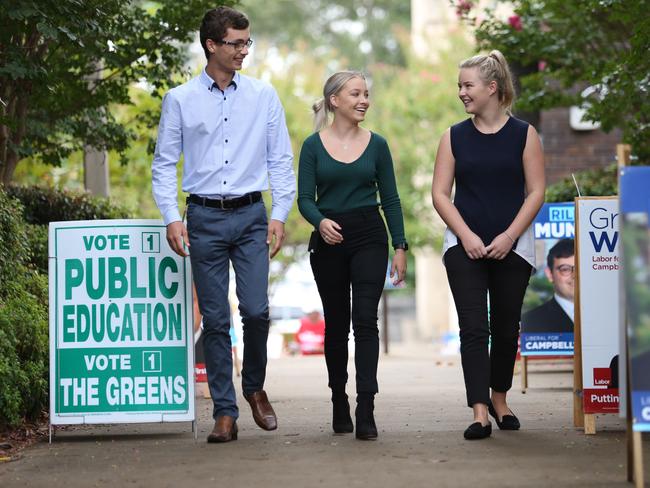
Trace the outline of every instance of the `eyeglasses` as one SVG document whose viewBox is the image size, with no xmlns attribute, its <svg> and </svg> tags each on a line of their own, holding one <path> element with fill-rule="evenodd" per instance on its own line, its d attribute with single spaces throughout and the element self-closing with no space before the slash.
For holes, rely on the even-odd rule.
<svg viewBox="0 0 650 488">
<path fill-rule="evenodd" d="M 574 273 L 575 269 L 575 266 L 566 264 L 563 264 L 555 268 L 562 276 L 569 276 L 569 275 Z"/>
<path fill-rule="evenodd" d="M 237 41 L 217 40 L 212 40 L 219 44 L 225 45 L 232 46 L 236 52 L 240 52 L 245 48 L 243 47 L 250 48 L 254 42 L 251 38 L 246 41 L 240 41 L 242 40 Z"/>
</svg>

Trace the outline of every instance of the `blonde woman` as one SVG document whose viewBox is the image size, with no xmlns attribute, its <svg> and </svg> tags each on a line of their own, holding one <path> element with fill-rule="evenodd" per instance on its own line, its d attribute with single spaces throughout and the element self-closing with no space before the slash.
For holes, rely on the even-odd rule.
<svg viewBox="0 0 650 488">
<path fill-rule="evenodd" d="M 377 319 L 378 304 L 383 288 L 388 260 L 388 240 L 385 225 L 378 209 L 380 204 L 390 231 L 394 253 L 390 274 L 396 284 L 404 279 L 406 271 L 406 251 L 408 247 L 404 233 L 402 210 L 396 185 L 391 155 L 387 142 L 383 137 L 360 126 L 370 105 L 365 77 L 360 72 L 344 71 L 332 75 L 325 84 L 322 99 L 314 104 L 315 132 L 304 141 L 300 154 L 298 184 L 298 205 L 301 213 L 315 228 L 309 245 L 311 265 L 323 305 L 325 320 L 325 354 L 333 405 L 333 429 L 335 433 L 352 432 L 354 428 L 346 393 L 349 325 L 351 319 L 354 332 L 357 400 L 355 434 L 358 439 L 376 439 L 377 431 L 374 416 L 374 396 L 378 392 L 377 369 L 379 350 Z M 330 113 L 334 117 L 329 124 Z"/>
<path fill-rule="evenodd" d="M 498 51 L 493 51 L 488 55 L 479 55 L 461 62 L 459 76 L 459 97 L 470 117 L 447 130 L 441 138 L 436 159 L 432 188 L 433 205 L 447 225 L 444 244 L 444 260 L 459 319 L 462 364 L 468 404 L 473 410 L 474 420 L 464 433 L 465 439 L 480 439 L 490 436 L 492 430 L 488 415 L 492 415 L 501 430 L 519 430 L 520 422 L 507 405 L 506 396 L 511 386 L 519 332 L 520 311 L 534 261 L 534 250 L 531 223 L 543 203 L 545 186 L 543 152 L 538 134 L 531 125 L 512 116 L 510 109 L 514 96 L 512 79 L 505 57 Z M 455 182 L 455 195 L 452 202 L 451 193 Z"/>
</svg>

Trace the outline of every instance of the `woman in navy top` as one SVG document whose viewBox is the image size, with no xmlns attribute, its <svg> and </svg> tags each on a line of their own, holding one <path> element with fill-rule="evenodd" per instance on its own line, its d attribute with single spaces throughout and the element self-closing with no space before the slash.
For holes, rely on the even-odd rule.
<svg viewBox="0 0 650 488">
<path fill-rule="evenodd" d="M 433 205 L 447 225 L 444 260 L 459 319 L 462 363 L 468 402 L 474 413 L 474 421 L 463 434 L 467 440 L 488 437 L 492 431 L 488 413 L 494 417 L 501 430 L 519 430 L 520 422 L 507 405 L 506 396 L 511 386 L 518 343 L 520 313 L 524 295 L 534 263 L 531 223 L 543 203 L 545 186 L 543 152 L 538 134 L 532 126 L 512 116 L 510 110 L 514 96 L 511 74 L 504 56 L 497 50 L 488 54 L 475 56 L 459 64 L 459 96 L 470 118 L 453 126 L 442 135 L 437 154 L 432 187 Z M 454 183 L 456 188 L 453 200 L 451 196 Z"/>
</svg>

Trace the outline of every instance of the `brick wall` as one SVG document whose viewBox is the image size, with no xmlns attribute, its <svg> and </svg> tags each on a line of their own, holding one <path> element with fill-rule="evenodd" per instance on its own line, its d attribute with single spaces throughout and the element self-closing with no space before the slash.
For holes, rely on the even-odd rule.
<svg viewBox="0 0 650 488">
<path fill-rule="evenodd" d="M 614 130 L 607 134 L 599 130 L 585 131 L 574 131 L 569 124 L 569 108 L 557 108 L 549 110 L 542 111 L 537 128 L 542 137 L 545 155 L 547 184 L 554 183 L 574 172 L 590 168 L 605 166 L 616 161 L 616 145 L 622 141 L 620 131 Z"/>
</svg>

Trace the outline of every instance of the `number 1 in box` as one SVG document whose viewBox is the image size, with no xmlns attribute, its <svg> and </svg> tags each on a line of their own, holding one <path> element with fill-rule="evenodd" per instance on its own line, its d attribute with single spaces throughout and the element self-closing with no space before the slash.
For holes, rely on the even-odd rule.
<svg viewBox="0 0 650 488">
<path fill-rule="evenodd" d="M 161 351 L 143 351 L 143 372 L 162 372 L 161 357 Z"/>
</svg>

